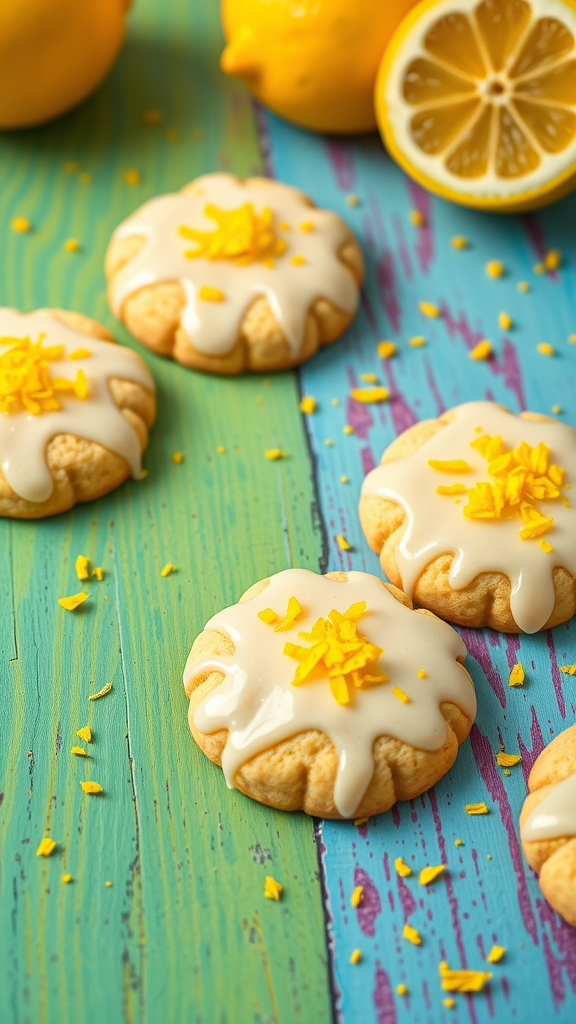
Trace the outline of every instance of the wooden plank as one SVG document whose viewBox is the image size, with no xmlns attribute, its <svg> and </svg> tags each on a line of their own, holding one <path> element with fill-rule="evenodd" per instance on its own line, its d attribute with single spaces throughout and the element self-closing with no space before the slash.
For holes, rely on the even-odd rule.
<svg viewBox="0 0 576 1024">
<path fill-rule="evenodd" d="M 226 790 L 221 773 L 204 759 L 189 736 L 181 674 L 192 639 L 214 611 L 235 600 L 253 581 L 290 564 L 318 566 L 323 537 L 308 512 L 315 497 L 294 374 L 231 381 L 197 375 L 145 352 L 159 387 L 159 415 L 146 459 L 150 477 L 67 515 L 39 523 L 0 522 L 0 599 L 2 803 L 0 1009 L 1 1020 L 50 1024 L 157 1021 L 327 1021 L 331 1018 L 323 915 L 312 824 L 305 816 L 276 814 Z M 244 175 L 260 168 L 260 159 L 250 102 L 243 90 L 223 78 L 217 68 L 220 35 L 216 5 L 186 0 L 138 0 L 122 57 L 107 81 L 88 103 L 53 126 L 4 136 L 0 145 L 0 232 L 4 252 L 0 280 L 1 303 L 27 308 L 48 305 L 77 308 L 104 321 L 127 344 L 107 308 L 101 260 L 115 223 L 152 194 L 179 187 L 194 175 L 220 166 Z M 105 567 L 104 581 L 89 583 L 90 600 L 74 615 L 61 610 L 56 599 L 78 589 L 73 560 L 81 552 Z M 89 721 L 95 731 L 90 762 L 70 756 L 77 729 Z M 281 904 L 263 898 L 264 876 L 269 872 L 286 886 Z M 36 859 L 35 850 L 45 832 L 59 841 L 58 851 L 49 860 Z M 15 215 L 28 216 L 35 228 L 29 236 L 16 236 L 8 226 Z M 156 129 L 142 124 L 141 113 L 152 106 L 165 111 L 165 122 Z M 78 782 L 87 776 L 103 784 L 104 797 L 84 797 Z M 281 443 L 292 455 L 280 465 L 266 461 L 263 450 Z M 79 161 L 91 183 L 63 171 L 66 160 Z M 142 185 L 130 188 L 121 177 L 127 167 L 139 170 Z M 88 693 L 111 681 L 111 694 L 88 704 Z M 65 253 L 62 243 L 71 236 L 81 240 L 81 253 Z M 163 580 L 159 570 L 170 559 L 178 571 Z M 173 451 L 185 452 L 182 466 L 169 461 Z M 179 132 L 178 142 L 167 142 L 165 128 Z M 70 886 L 59 881 L 63 870 L 75 876 Z"/>
<path fill-rule="evenodd" d="M 361 314 L 343 341 L 310 361 L 301 372 L 301 390 L 318 399 L 318 413 L 305 419 L 317 473 L 319 501 L 328 543 L 328 568 L 379 571 L 378 560 L 363 540 L 356 507 L 363 476 L 377 463 L 384 447 L 403 429 L 461 401 L 490 397 L 516 410 L 527 408 L 546 413 L 559 403 L 563 419 L 575 425 L 576 350 L 566 339 L 576 328 L 574 223 L 576 219 L 576 195 L 539 214 L 521 218 L 485 216 L 438 201 L 413 185 L 385 155 L 376 138 L 334 143 L 297 130 L 270 116 L 267 121 L 274 174 L 306 190 L 319 204 L 339 210 L 360 237 L 367 260 L 367 282 Z M 482 631 L 463 631 L 480 704 L 477 722 L 451 773 L 428 795 L 362 827 L 327 821 L 323 828 L 325 885 L 331 919 L 336 984 L 343 1021 L 358 1024 L 434 1024 L 515 1020 L 528 1024 L 573 1021 L 576 1008 L 576 934 L 547 907 L 519 849 L 517 823 L 531 763 L 550 737 L 574 721 L 576 698 L 573 678 L 559 673 L 557 665 L 575 660 L 576 627 L 573 622 L 544 635 L 519 638 Z M 474 997 L 457 996 L 456 1010 L 443 1007 L 437 963 L 446 958 L 453 967 L 486 968 L 485 955 L 495 941 L 508 949 L 487 991 Z M 376 407 L 361 406 L 346 397 L 362 372 L 374 372 L 393 392 L 390 403 Z M 447 862 L 450 871 L 429 890 L 397 877 L 392 862 L 400 855 L 414 867 Z M 552 246 L 562 249 L 565 264 L 558 275 L 535 276 L 531 267 Z M 522 765 L 505 778 L 493 761 L 501 743 L 524 756 Z M 488 363 L 471 362 L 469 348 L 483 336 L 492 339 L 497 355 Z M 526 666 L 527 683 L 522 690 L 509 690 L 506 677 L 517 659 Z M 400 354 L 387 364 L 377 357 L 376 343 L 385 337 L 397 341 Z M 442 306 L 442 320 L 424 320 L 417 307 L 421 298 Z M 502 259 L 508 271 L 501 280 L 488 279 L 483 269 L 487 259 Z M 401 937 L 407 919 L 422 932 L 423 945 L 417 949 Z M 463 805 L 485 800 L 491 809 L 488 818 L 468 818 Z M 365 886 L 365 903 L 356 911 L 350 907 L 350 893 L 357 883 Z M 506 335 L 497 328 L 499 310 L 510 312 L 516 327 Z M 470 249 L 456 253 L 449 244 L 456 233 L 470 238 Z M 541 340 L 554 344 L 558 355 L 547 359 L 535 350 Z M 427 227 L 416 229 L 407 214 L 416 207 L 425 215 Z M 406 339 L 417 334 L 428 338 L 425 348 L 410 349 Z M 340 532 L 350 540 L 352 552 L 341 552 L 335 540 Z M 362 949 L 363 961 L 354 967 L 347 960 L 354 947 Z M 530 293 L 518 293 L 517 281 L 530 281 Z M 408 985 L 409 998 L 395 994 L 399 982 Z M 359 206 L 346 205 L 345 196 L 357 194 Z M 341 433 L 346 423 L 354 426 L 354 437 Z"/>
</svg>

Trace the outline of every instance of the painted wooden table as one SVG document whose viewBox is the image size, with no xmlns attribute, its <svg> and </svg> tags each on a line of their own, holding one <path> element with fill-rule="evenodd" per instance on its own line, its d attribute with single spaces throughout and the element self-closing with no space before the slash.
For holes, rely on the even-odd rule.
<svg viewBox="0 0 576 1024">
<path fill-rule="evenodd" d="M 576 196 L 533 217 L 497 218 L 464 211 L 433 199 L 411 183 L 385 155 L 376 137 L 337 142 L 304 133 L 254 109 L 246 92 L 217 70 L 221 41 L 216 0 L 137 0 L 123 54 L 107 82 L 83 107 L 52 126 L 0 138 L 0 302 L 26 309 L 47 305 L 79 309 L 105 322 L 123 342 L 137 347 L 108 313 L 101 261 L 110 232 L 140 201 L 217 167 L 244 174 L 266 170 L 342 213 L 362 241 L 368 269 L 360 316 L 345 338 L 295 373 L 226 380 L 195 374 L 145 352 L 159 387 L 159 412 L 146 460 L 149 477 L 66 515 L 38 523 L 0 521 L 1 840 L 0 1021 L 4 1024 L 189 1024 L 256 1024 L 343 1021 L 347 1024 L 573 1023 L 576 1016 L 576 934 L 548 908 L 519 848 L 517 820 L 531 763 L 550 737 L 575 719 L 576 681 L 558 666 L 576 661 L 574 624 L 529 639 L 464 630 L 479 703 L 478 720 L 452 771 L 432 792 L 360 827 L 276 813 L 226 790 L 222 775 L 196 750 L 188 731 L 181 672 L 191 641 L 212 612 L 234 601 L 252 582 L 287 566 L 379 570 L 363 539 L 355 512 L 362 479 L 397 432 L 460 401 L 484 397 L 547 413 L 558 403 L 565 421 L 575 423 L 576 350 L 567 339 L 576 329 Z M 485 991 L 444 1007 L 437 963 L 481 968 L 494 941 L 508 950 Z M 56 599 L 77 589 L 73 562 L 80 552 L 104 567 L 104 581 L 89 584 L 90 598 L 75 616 L 61 610 Z M 372 372 L 392 390 L 389 404 L 367 408 L 347 397 L 363 372 Z M 449 870 L 431 887 L 397 877 L 392 864 L 399 854 L 414 868 L 444 862 Z M 95 734 L 90 762 L 71 757 L 76 730 L 89 722 Z M 561 272 L 537 276 L 532 268 L 552 246 L 564 253 Z M 485 335 L 494 343 L 495 358 L 481 364 L 469 360 L 469 349 Z M 524 759 L 507 777 L 494 761 L 501 744 Z M 262 897 L 266 873 L 285 885 L 281 904 Z M 527 670 L 523 689 L 508 688 L 508 670 L 520 659 Z M 103 799 L 85 799 L 78 782 L 96 778 L 106 790 Z M 58 840 L 57 852 L 45 861 L 34 854 L 44 833 Z M 422 298 L 442 307 L 442 319 L 424 322 L 417 306 Z M 378 359 L 377 341 L 395 339 L 400 353 L 388 363 Z M 507 272 L 501 280 L 487 279 L 483 264 L 492 257 L 503 261 Z M 316 396 L 319 411 L 304 419 L 298 410 L 301 393 Z M 29 236 L 11 233 L 9 220 L 19 214 L 33 222 Z M 408 918 L 424 937 L 419 949 L 401 938 Z M 463 805 L 486 800 L 489 816 L 469 818 Z M 166 113 L 161 126 L 143 124 L 142 113 L 152 107 Z M 289 455 L 282 463 L 267 462 L 264 450 L 280 445 Z M 515 328 L 505 334 L 497 328 L 500 309 L 510 313 Z M 364 901 L 356 911 L 349 902 L 356 884 L 364 885 Z M 111 681 L 109 696 L 89 704 L 87 696 Z M 455 233 L 471 240 L 465 252 L 450 248 Z M 541 340 L 555 345 L 551 359 L 536 352 Z M 411 209 L 424 213 L 425 227 L 411 225 Z M 343 554 L 335 541 L 342 532 L 353 547 Z M 71 236 L 82 243 L 78 254 L 62 247 Z M 410 348 L 407 339 L 424 333 L 426 346 Z M 161 579 L 160 569 L 169 560 L 178 572 Z M 138 170 L 140 184 L 125 182 L 126 169 Z M 348 962 L 355 947 L 363 953 L 358 966 Z M 185 452 L 181 466 L 170 455 Z"/>
</svg>

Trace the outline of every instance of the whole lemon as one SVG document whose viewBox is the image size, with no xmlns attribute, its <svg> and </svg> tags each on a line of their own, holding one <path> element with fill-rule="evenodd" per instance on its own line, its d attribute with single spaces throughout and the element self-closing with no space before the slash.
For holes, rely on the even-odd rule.
<svg viewBox="0 0 576 1024">
<path fill-rule="evenodd" d="M 307 128 L 332 133 L 350 133 L 370 131 L 376 127 L 373 98 L 377 69 L 388 42 L 407 11 L 415 5 L 416 0 L 222 0 L 222 19 L 227 45 L 221 57 L 221 67 L 226 73 L 242 79 L 259 100 L 278 114 Z"/>
<path fill-rule="evenodd" d="M 109 70 L 120 47 L 124 33 L 124 17 L 131 0 L 0 0 L 0 128 L 13 128 L 33 125 L 55 118 L 81 101 L 93 90 Z"/>
</svg>

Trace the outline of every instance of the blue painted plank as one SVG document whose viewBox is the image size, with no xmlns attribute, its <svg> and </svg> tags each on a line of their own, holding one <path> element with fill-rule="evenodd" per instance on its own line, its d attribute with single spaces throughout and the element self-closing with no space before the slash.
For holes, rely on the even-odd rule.
<svg viewBox="0 0 576 1024">
<path fill-rule="evenodd" d="M 559 403 L 566 421 L 575 424 L 576 348 L 566 340 L 576 329 L 576 247 L 571 226 L 576 222 L 576 196 L 546 211 L 521 218 L 495 217 L 457 208 L 423 193 L 389 160 L 375 137 L 339 143 L 301 132 L 270 116 L 266 119 L 272 174 L 304 189 L 317 203 L 339 210 L 360 238 L 368 265 L 362 311 L 344 339 L 301 368 L 301 390 L 319 400 L 317 413 L 306 420 L 317 475 L 319 504 L 326 531 L 327 569 L 364 569 L 378 574 L 378 560 L 364 541 L 356 513 L 361 481 L 393 438 L 409 425 L 462 401 L 488 397 L 517 410 L 527 408 L 548 414 Z M 575 720 L 575 680 L 558 672 L 558 665 L 575 659 L 576 626 L 572 623 L 540 636 L 519 638 L 482 631 L 463 631 L 479 701 L 478 720 L 451 773 L 430 793 L 356 829 L 352 824 L 325 822 L 323 829 L 323 856 L 337 997 L 344 1024 L 433 1024 L 516 1020 L 526 1024 L 573 1021 L 576 1013 L 576 932 L 561 922 L 542 899 L 538 883 L 525 864 L 519 846 L 517 821 L 531 764 L 549 738 Z M 444 1008 L 437 963 L 446 958 L 452 967 L 488 968 L 484 957 L 495 942 L 508 949 L 487 990 L 475 996 L 458 996 L 456 1009 Z M 376 407 L 360 406 L 347 396 L 362 372 L 374 372 L 392 392 L 390 403 Z M 413 868 L 447 862 L 447 875 L 427 889 L 397 876 L 392 862 L 400 854 Z M 565 264 L 557 275 L 536 276 L 531 268 L 551 247 L 562 249 Z M 506 778 L 493 760 L 502 740 L 508 752 L 521 752 L 524 762 Z M 496 358 L 484 364 L 469 360 L 469 349 L 483 336 L 492 339 Z M 527 667 L 527 683 L 522 690 L 507 688 L 508 672 L 518 659 Z M 378 359 L 376 343 L 385 337 L 398 343 L 399 355 L 388 363 Z M 423 934 L 423 945 L 417 949 L 401 937 L 407 919 Z M 422 298 L 442 307 L 443 318 L 425 320 L 417 307 Z M 502 259 L 507 273 L 498 281 L 487 277 L 484 267 L 489 259 Z M 468 818 L 463 805 L 486 800 L 490 816 Z M 350 894 L 357 883 L 365 886 L 365 900 L 357 911 L 350 907 Z M 501 309 L 511 314 L 515 328 L 504 334 L 497 326 Z M 456 233 L 470 239 L 469 249 L 455 252 L 449 241 Z M 407 216 L 414 207 L 425 215 L 426 227 L 414 228 Z M 535 350 L 540 341 L 552 342 L 558 353 L 549 359 Z M 335 540 L 341 532 L 352 543 L 352 552 L 341 552 Z M 410 349 L 407 338 L 424 334 L 426 347 Z M 361 948 L 363 961 L 355 967 L 347 960 L 353 948 Z M 395 994 L 400 982 L 410 989 L 407 998 Z M 520 280 L 531 282 L 528 294 L 516 290 Z M 359 197 L 356 208 L 345 203 L 348 193 Z M 342 434 L 346 423 L 355 427 L 353 437 Z"/>
</svg>

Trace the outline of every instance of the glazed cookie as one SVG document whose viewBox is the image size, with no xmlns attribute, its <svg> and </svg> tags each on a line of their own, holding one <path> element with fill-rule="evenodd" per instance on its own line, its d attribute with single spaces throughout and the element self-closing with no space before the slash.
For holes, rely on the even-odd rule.
<svg viewBox="0 0 576 1024">
<path fill-rule="evenodd" d="M 361 251 L 345 222 L 335 213 L 317 208 L 297 188 L 260 178 L 241 180 L 229 174 L 209 174 L 193 181 L 178 193 L 159 196 L 144 205 L 115 230 L 106 257 L 110 307 L 137 339 L 160 354 L 171 356 L 187 367 L 233 375 L 244 370 L 275 370 L 298 365 L 314 354 L 320 346 L 333 342 L 348 326 L 356 312 L 363 275 Z"/>
<path fill-rule="evenodd" d="M 77 502 L 95 499 L 120 485 L 128 476 L 141 477 L 141 453 L 147 445 L 148 431 L 155 418 L 155 385 L 140 356 L 117 344 L 102 325 L 80 314 L 61 310 L 38 310 L 27 315 L 12 309 L 0 308 L 0 515 L 27 519 L 48 516 L 65 511 Z"/>
<path fill-rule="evenodd" d="M 362 491 L 359 514 L 367 538 L 389 579 L 418 603 L 444 618 L 469 627 L 488 626 L 500 631 L 533 633 L 570 619 L 576 608 L 576 512 L 568 498 L 576 479 L 576 430 L 549 418 L 531 413 L 514 414 L 493 402 L 473 402 L 456 407 L 438 419 L 420 422 L 399 436 L 384 453 L 381 465 L 366 476 Z"/>
<path fill-rule="evenodd" d="M 464 665 L 466 650 L 456 631 L 427 611 L 415 611 L 405 595 L 376 577 L 360 572 L 334 573 L 323 576 L 301 569 L 288 569 L 252 586 L 236 604 L 214 616 L 193 644 L 184 673 L 185 693 L 190 697 L 189 722 L 193 736 L 206 755 L 223 769 L 228 785 L 269 806 L 331 818 L 373 815 L 388 810 L 397 800 L 410 800 L 434 785 L 449 769 L 469 732 L 476 710 L 475 691 Z"/>
<path fill-rule="evenodd" d="M 520 827 L 523 849 L 529 864 L 538 874 L 543 895 L 553 908 L 576 928 L 576 724 L 558 735 L 538 757 L 531 771 L 528 782 L 529 792 L 520 815 Z"/>
</svg>

